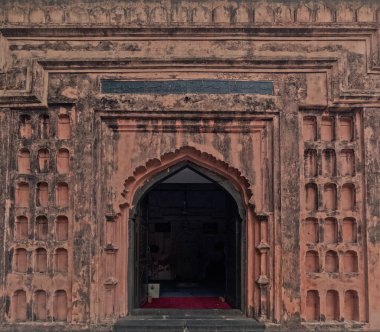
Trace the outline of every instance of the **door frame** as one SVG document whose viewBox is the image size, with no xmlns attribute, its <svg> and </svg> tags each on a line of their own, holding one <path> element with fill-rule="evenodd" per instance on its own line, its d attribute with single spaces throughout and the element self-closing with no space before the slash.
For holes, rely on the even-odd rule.
<svg viewBox="0 0 380 332">
<path fill-rule="evenodd" d="M 196 164 L 188 160 L 183 160 L 156 174 L 137 190 L 133 198 L 133 203 L 129 211 L 128 230 L 128 271 L 127 276 L 128 298 L 128 312 L 132 313 L 134 309 L 141 309 L 136 307 L 136 274 L 135 258 L 136 250 L 135 235 L 138 209 L 146 194 L 157 184 L 185 168 L 189 168 L 219 185 L 228 193 L 235 202 L 237 206 L 238 214 L 241 220 L 240 245 L 240 282 L 236 281 L 240 287 L 240 309 L 243 313 L 248 314 L 247 301 L 247 237 L 247 212 L 244 206 L 241 195 L 229 181 L 220 175 Z"/>
</svg>

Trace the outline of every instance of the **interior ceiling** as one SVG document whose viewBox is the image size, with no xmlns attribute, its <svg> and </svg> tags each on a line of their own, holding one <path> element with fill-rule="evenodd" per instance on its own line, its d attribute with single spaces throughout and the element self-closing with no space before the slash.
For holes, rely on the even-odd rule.
<svg viewBox="0 0 380 332">
<path fill-rule="evenodd" d="M 192 170 L 192 169 L 188 168 L 184 168 L 170 177 L 163 181 L 162 183 L 213 183 L 210 180 Z"/>
</svg>

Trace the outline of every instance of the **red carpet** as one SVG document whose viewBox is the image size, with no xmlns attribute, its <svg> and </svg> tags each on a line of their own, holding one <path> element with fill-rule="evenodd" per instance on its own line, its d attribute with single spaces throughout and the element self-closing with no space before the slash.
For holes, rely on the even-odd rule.
<svg viewBox="0 0 380 332">
<path fill-rule="evenodd" d="M 148 302 L 143 305 L 143 308 L 152 308 L 159 309 L 163 308 L 170 309 L 231 309 L 231 307 L 228 303 L 220 301 L 218 297 L 166 297 L 164 298 L 152 299 L 152 303 L 148 303 Z"/>
</svg>

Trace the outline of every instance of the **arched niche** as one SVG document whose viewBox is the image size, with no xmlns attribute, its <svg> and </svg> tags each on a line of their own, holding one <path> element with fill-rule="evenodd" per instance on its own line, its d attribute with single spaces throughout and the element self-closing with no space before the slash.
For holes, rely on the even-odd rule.
<svg viewBox="0 0 380 332">
<path fill-rule="evenodd" d="M 47 317 L 47 295 L 45 291 L 43 290 L 38 290 L 34 293 L 33 304 L 33 317 L 35 321 L 46 321 Z"/>
<path fill-rule="evenodd" d="M 44 139 L 48 139 L 50 136 L 50 119 L 49 115 L 45 114 L 41 114 L 39 117 L 39 138 Z"/>
<path fill-rule="evenodd" d="M 306 314 L 306 320 L 309 321 L 319 321 L 320 317 L 320 301 L 319 294 L 317 290 L 309 290 L 307 291 L 306 300 L 306 306 L 305 310 Z"/>
<path fill-rule="evenodd" d="M 323 175 L 326 176 L 331 177 L 336 175 L 336 157 L 335 150 L 333 149 L 324 149 L 322 153 L 322 165 Z"/>
<path fill-rule="evenodd" d="M 16 189 L 15 205 L 18 207 L 22 207 L 25 208 L 29 206 L 29 193 L 30 195 L 29 184 L 26 182 L 21 182 L 17 184 Z"/>
<path fill-rule="evenodd" d="M 339 271 L 339 260 L 337 252 L 332 250 L 328 250 L 325 257 L 325 271 L 329 273 L 338 273 Z"/>
<path fill-rule="evenodd" d="M 309 250 L 306 252 L 305 263 L 305 269 L 307 273 L 318 273 L 319 271 L 319 256 L 317 251 L 313 250 Z"/>
<path fill-rule="evenodd" d="M 58 118 L 58 138 L 61 139 L 70 139 L 71 135 L 70 117 L 69 116 L 68 114 L 60 114 Z"/>
<path fill-rule="evenodd" d="M 339 298 L 339 294 L 338 291 L 334 290 L 328 290 L 326 294 L 326 320 L 330 321 L 335 320 L 339 320 L 340 316 Z"/>
<path fill-rule="evenodd" d="M 30 115 L 26 114 L 22 114 L 19 118 L 19 137 L 22 138 L 30 139 L 32 135 L 32 120 Z"/>
<path fill-rule="evenodd" d="M 46 241 L 48 236 L 48 220 L 46 216 L 44 215 L 39 215 L 41 216 L 37 216 L 35 226 L 35 240 L 42 241 Z"/>
<path fill-rule="evenodd" d="M 56 205 L 59 207 L 67 207 L 69 204 L 69 187 L 67 183 L 63 182 L 59 182 L 57 185 L 56 192 Z"/>
<path fill-rule="evenodd" d="M 37 184 L 36 195 L 36 205 L 42 207 L 48 207 L 49 194 L 48 191 L 48 184 L 45 182 L 40 182 Z"/>
<path fill-rule="evenodd" d="M 26 240 L 28 237 L 28 218 L 25 216 L 17 216 L 16 218 L 14 236 L 15 240 Z"/>
<path fill-rule="evenodd" d="M 42 248 L 37 248 L 35 252 L 35 260 L 34 271 L 40 273 L 46 273 L 47 271 L 47 253 L 46 249 Z"/>
<path fill-rule="evenodd" d="M 26 292 L 22 289 L 21 289 L 14 292 L 12 299 L 13 309 L 12 307 L 13 319 L 16 321 L 26 321 L 27 319 L 27 303 Z"/>
<path fill-rule="evenodd" d="M 317 211 L 318 209 L 318 188 L 317 184 L 313 183 L 307 183 L 305 186 L 306 195 L 305 196 L 305 201 L 306 209 L 309 211 Z"/>
<path fill-rule="evenodd" d="M 59 248 L 55 250 L 54 265 L 54 272 L 59 273 L 67 273 L 68 271 L 68 254 L 66 249 L 64 248 Z"/>
<path fill-rule="evenodd" d="M 349 250 L 345 252 L 343 258 L 343 269 L 344 273 L 357 273 L 358 271 L 358 256 L 356 252 L 352 250 Z"/>
<path fill-rule="evenodd" d="M 303 230 L 303 235 L 305 239 L 306 243 L 313 244 L 315 244 L 319 242 L 319 226 L 317 218 L 308 218 L 304 221 Z"/>
<path fill-rule="evenodd" d="M 324 240 L 325 244 L 330 244 L 337 243 L 338 241 L 338 224 L 336 218 L 330 217 L 329 217 L 324 220 L 324 228 L 323 226 L 324 232 Z"/>
<path fill-rule="evenodd" d="M 321 126 L 320 130 L 321 140 L 324 141 L 329 142 L 334 140 L 335 138 L 335 122 L 333 117 L 322 117 L 321 122 Z"/>
<path fill-rule="evenodd" d="M 38 152 L 38 162 L 39 172 L 48 172 L 49 168 L 49 150 L 46 148 L 41 148 Z"/>
<path fill-rule="evenodd" d="M 56 160 L 57 166 L 57 172 L 60 174 L 64 174 L 69 172 L 70 166 L 70 157 L 69 150 L 65 148 L 60 148 L 57 154 L 57 162 Z"/>
<path fill-rule="evenodd" d="M 58 290 L 54 293 L 53 304 L 53 312 L 54 320 L 57 321 L 67 321 L 68 319 L 68 303 L 67 294 L 65 290 Z"/>
<path fill-rule="evenodd" d="M 317 138 L 317 122 L 315 117 L 311 116 L 305 116 L 303 120 L 303 137 L 305 141 L 315 141 Z"/>
<path fill-rule="evenodd" d="M 347 211 L 353 211 L 355 208 L 356 192 L 355 185 L 352 183 L 347 183 L 343 185 L 341 189 L 341 209 Z"/>
<path fill-rule="evenodd" d="M 318 175 L 318 163 L 317 150 L 315 149 L 306 149 L 304 153 L 304 163 L 305 177 L 314 177 Z"/>
<path fill-rule="evenodd" d="M 14 253 L 13 271 L 16 272 L 22 273 L 26 273 L 28 269 L 28 254 L 26 249 L 22 248 L 17 248 Z"/>
<path fill-rule="evenodd" d="M 23 148 L 19 150 L 18 155 L 18 169 L 19 173 L 24 174 L 30 174 L 31 169 L 30 165 L 31 163 L 31 159 L 29 150 L 25 148 Z"/>
<path fill-rule="evenodd" d="M 355 290 L 347 290 L 344 295 L 344 320 L 347 321 L 359 321 L 359 299 L 358 292 Z"/>
<path fill-rule="evenodd" d="M 59 216 L 58 216 L 55 222 L 56 223 L 55 232 L 55 237 L 57 241 L 64 241 L 68 240 L 68 218 L 65 216 L 61 215 Z"/>
<path fill-rule="evenodd" d="M 337 206 L 337 193 L 336 184 L 333 183 L 329 183 L 324 185 L 323 199 L 324 203 L 324 208 L 329 211 L 336 210 Z"/>
</svg>

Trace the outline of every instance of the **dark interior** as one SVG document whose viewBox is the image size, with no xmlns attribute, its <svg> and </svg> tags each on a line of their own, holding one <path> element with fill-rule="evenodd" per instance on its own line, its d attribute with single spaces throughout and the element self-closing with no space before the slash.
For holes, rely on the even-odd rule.
<svg viewBox="0 0 380 332">
<path fill-rule="evenodd" d="M 227 191 L 218 184 L 189 168 L 185 168 L 153 187 L 145 196 L 140 207 L 139 229 L 137 233 L 139 244 L 136 257 L 139 268 L 137 272 L 140 292 L 139 306 L 146 300 L 146 284 L 151 283 L 160 284 L 160 297 L 216 296 L 225 298 L 232 307 L 240 308 L 240 220 L 235 202 Z"/>
</svg>

